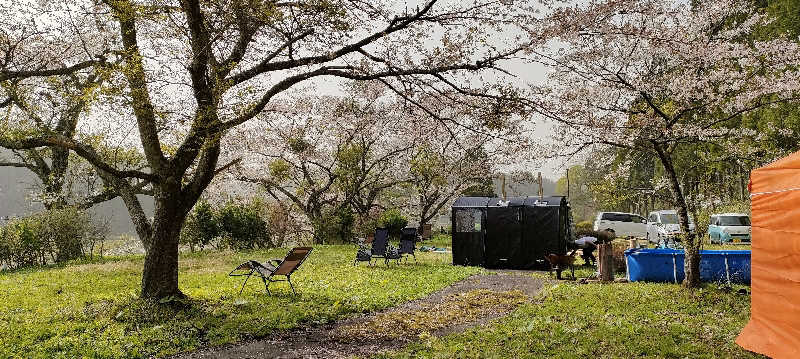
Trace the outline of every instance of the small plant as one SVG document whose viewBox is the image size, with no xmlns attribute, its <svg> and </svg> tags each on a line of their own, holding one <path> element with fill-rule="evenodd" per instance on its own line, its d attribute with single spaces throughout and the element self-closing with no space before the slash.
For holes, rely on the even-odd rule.
<svg viewBox="0 0 800 359">
<path fill-rule="evenodd" d="M 389 229 L 389 233 L 393 236 L 399 236 L 403 228 L 405 228 L 408 223 L 407 217 L 402 214 L 399 209 L 390 209 L 383 212 L 378 221 L 381 227 Z"/>
<path fill-rule="evenodd" d="M 314 223 L 315 241 L 322 243 L 344 243 L 352 241 L 354 234 L 355 216 L 350 208 L 346 207 L 333 210 L 328 210 Z"/>
</svg>

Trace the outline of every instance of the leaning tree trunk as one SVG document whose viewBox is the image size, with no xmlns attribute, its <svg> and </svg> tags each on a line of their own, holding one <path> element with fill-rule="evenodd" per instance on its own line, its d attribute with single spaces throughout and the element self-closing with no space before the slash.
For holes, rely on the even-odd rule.
<svg viewBox="0 0 800 359">
<path fill-rule="evenodd" d="M 695 288 L 700 286 L 700 265 L 699 241 L 695 239 L 695 234 L 690 232 L 688 212 L 688 206 L 672 161 L 660 145 L 655 144 L 655 149 L 669 179 L 674 202 L 677 208 L 677 212 L 683 241 L 685 248 L 685 259 L 684 266 L 685 278 L 683 282 L 683 286 L 689 288 Z"/>
<path fill-rule="evenodd" d="M 144 262 L 142 281 L 141 298 L 159 299 L 172 296 L 179 298 L 185 297 L 178 287 L 178 255 L 180 231 L 188 212 L 180 203 L 184 202 L 177 196 L 170 196 L 159 194 L 155 195 L 155 208 L 151 234 L 147 240 L 148 244 Z M 160 191 L 164 193 L 168 191 Z"/>
</svg>

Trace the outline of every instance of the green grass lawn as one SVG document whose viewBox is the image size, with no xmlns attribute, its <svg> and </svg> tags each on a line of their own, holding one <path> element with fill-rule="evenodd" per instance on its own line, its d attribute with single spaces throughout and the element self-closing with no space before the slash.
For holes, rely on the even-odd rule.
<svg viewBox="0 0 800 359">
<path fill-rule="evenodd" d="M 265 335 L 277 329 L 286 329 L 307 323 L 321 323 L 341 318 L 353 313 L 378 310 L 426 295 L 479 271 L 475 268 L 452 266 L 449 254 L 417 253 L 420 264 L 391 265 L 390 269 L 382 267 L 351 266 L 356 250 L 353 245 L 339 246 L 318 246 L 292 279 L 300 296 L 293 297 L 285 282 L 270 286 L 274 296 L 267 296 L 259 279 L 252 279 L 242 295 L 238 294 L 242 279 L 227 277 L 228 272 L 236 265 L 249 259 L 283 258 L 285 249 L 245 253 L 211 252 L 182 255 L 180 265 L 180 287 L 191 299 L 183 304 L 161 305 L 137 299 L 141 275 L 142 257 L 131 257 L 92 264 L 81 264 L 0 274 L 0 357 L 134 357 L 161 356 L 209 345 L 217 345 Z"/>
<path fill-rule="evenodd" d="M 732 292 L 726 292 L 709 285 L 699 290 L 684 290 L 679 285 L 647 283 L 591 284 L 581 285 L 565 281 L 552 283 L 535 303 L 523 305 L 506 317 L 484 326 L 442 338 L 432 337 L 416 343 L 403 350 L 380 356 L 392 358 L 504 358 L 508 357 L 523 358 L 583 358 L 588 357 L 611 358 L 651 357 L 660 358 L 745 358 L 760 357 L 738 347 L 733 340 L 749 319 L 750 297 L 735 294 L 736 286 Z M 596 271 L 595 267 L 576 266 L 576 278 L 587 277 Z M 750 249 L 749 245 L 706 245 L 704 249 Z M 533 276 L 548 277 L 547 273 L 534 273 Z M 443 238 L 438 238 L 442 244 L 448 246 Z M 582 259 L 577 259 L 576 264 L 583 264 Z M 616 277 L 624 277 L 624 273 L 617 273 Z"/>
<path fill-rule="evenodd" d="M 665 358 L 744 358 L 759 357 L 738 347 L 733 341 L 749 318 L 749 297 L 721 291 L 709 286 L 700 290 L 686 291 L 677 285 L 636 283 L 603 285 L 597 284 L 581 285 L 563 282 L 549 287 L 535 303 L 523 305 L 506 317 L 487 325 L 442 338 L 430 338 L 416 343 L 401 351 L 381 356 L 393 358 L 546 358 L 625 358 L 642 357 Z"/>
<path fill-rule="evenodd" d="M 435 233 L 430 240 L 421 242 L 420 246 L 421 245 L 428 246 L 433 246 L 439 248 L 444 248 L 451 249 L 452 245 L 452 240 L 450 234 Z"/>
<path fill-rule="evenodd" d="M 751 250 L 751 244 L 714 244 L 704 243 L 702 249 L 705 250 Z"/>
</svg>

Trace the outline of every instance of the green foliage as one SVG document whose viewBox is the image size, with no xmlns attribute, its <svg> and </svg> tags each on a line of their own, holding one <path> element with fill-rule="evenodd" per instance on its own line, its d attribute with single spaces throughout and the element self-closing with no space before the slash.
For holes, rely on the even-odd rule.
<svg viewBox="0 0 800 359">
<path fill-rule="evenodd" d="M 311 144 L 301 138 L 289 138 L 287 141 L 290 148 L 292 152 L 297 153 L 301 153 L 311 148 Z"/>
<path fill-rule="evenodd" d="M 362 167 L 362 160 L 369 163 L 373 154 L 361 145 L 351 144 L 345 144 L 336 153 L 336 166 L 334 170 L 336 177 L 336 187 L 343 193 L 353 195 L 363 186 L 366 179 L 372 176 L 369 172 L 369 170 Z"/>
<path fill-rule="evenodd" d="M 66 207 L 61 209 L 54 209 L 35 214 L 28 217 L 12 220 L 0 229 L 0 263 L 4 263 L 11 268 L 19 268 L 46 265 L 52 263 L 62 263 L 92 254 L 95 242 L 105 239 L 108 229 L 102 224 L 93 220 L 87 212 L 73 207 Z"/>
<path fill-rule="evenodd" d="M 768 39 L 783 35 L 796 39 L 800 36 L 800 24 L 797 20 L 797 17 L 800 12 L 800 1 L 794 0 L 754 0 L 755 5 L 759 8 L 765 10 L 766 15 L 773 20 L 757 34 L 760 37 Z"/>
<path fill-rule="evenodd" d="M 250 280 L 242 295 L 238 294 L 243 280 L 227 277 L 228 270 L 247 260 L 284 257 L 287 248 L 244 252 L 206 252 L 181 255 L 179 269 L 180 287 L 192 300 L 165 305 L 138 299 L 142 257 L 137 257 L 103 263 L 75 265 L 58 268 L 0 274 L 0 344 L 0 357 L 50 358 L 54 357 L 125 358 L 161 357 L 206 346 L 215 346 L 268 335 L 278 330 L 285 330 L 304 325 L 318 325 L 368 311 L 376 311 L 424 296 L 480 271 L 476 268 L 452 266 L 450 255 L 418 253 L 419 265 L 394 265 L 388 268 L 351 265 L 355 251 L 351 245 L 337 246 L 317 246 L 309 258 L 292 277 L 299 296 L 291 295 L 287 284 L 278 283 L 270 286 L 273 296 L 267 296 L 260 281 Z"/>
<path fill-rule="evenodd" d="M 189 245 L 193 252 L 196 248 L 200 250 L 207 246 L 216 238 L 221 234 L 221 230 L 213 209 L 211 205 L 204 201 L 200 201 L 194 208 L 194 210 L 188 215 L 181 232 L 181 244 Z"/>
<path fill-rule="evenodd" d="M 410 169 L 411 175 L 415 178 L 415 182 L 422 186 L 445 186 L 447 182 L 447 174 L 443 172 L 447 170 L 445 164 L 444 159 L 435 152 L 427 147 L 422 146 L 410 161 Z"/>
<path fill-rule="evenodd" d="M 566 176 L 560 178 L 556 183 L 555 193 L 558 195 L 569 195 L 569 201 L 572 213 L 577 220 L 590 220 L 593 216 L 595 212 L 595 205 L 592 191 L 590 191 L 591 185 L 590 181 L 592 176 L 588 169 L 580 165 L 570 166 L 568 173 L 569 175 L 569 182 Z M 569 183 L 569 188 L 566 187 Z"/>
<path fill-rule="evenodd" d="M 313 223 L 314 227 L 314 232 L 315 242 L 320 243 L 344 243 L 351 242 L 354 236 L 354 232 L 355 216 L 352 210 L 347 206 L 341 206 L 334 209 L 326 209 L 321 216 Z"/>
<path fill-rule="evenodd" d="M 217 217 L 217 221 L 222 239 L 222 243 L 230 249 L 239 250 L 261 248 L 268 248 L 272 247 L 266 221 L 261 217 L 259 203 L 241 204 L 230 202 L 218 210 Z"/>
<path fill-rule="evenodd" d="M 580 221 L 582 222 L 578 222 L 575 226 L 575 229 L 576 233 L 583 233 L 588 232 L 593 230 L 593 223 L 590 221 Z"/>
<path fill-rule="evenodd" d="M 359 235 L 366 237 L 374 233 L 376 228 L 380 227 L 380 223 L 378 218 L 375 218 L 370 216 L 366 216 L 361 218 L 357 223 L 355 230 L 355 232 Z"/>
<path fill-rule="evenodd" d="M 259 201 L 253 201 L 246 203 L 229 202 L 217 209 L 202 201 L 197 204 L 192 212 L 188 215 L 181 232 L 181 244 L 189 245 L 193 252 L 195 248 L 202 249 L 217 239 L 218 247 L 239 250 L 274 247 L 269 230 L 267 220 L 266 205 Z"/>
<path fill-rule="evenodd" d="M 493 180 L 491 177 L 482 177 L 484 178 L 477 179 L 474 184 L 473 184 L 462 191 L 462 196 L 483 197 L 496 197 L 496 195 Z"/>
<path fill-rule="evenodd" d="M 381 227 L 389 229 L 390 235 L 398 235 L 404 227 L 405 228 L 408 223 L 408 218 L 402 214 L 402 212 L 398 209 L 390 209 L 383 212 L 380 217 L 378 221 Z"/>
<path fill-rule="evenodd" d="M 288 162 L 282 159 L 278 159 L 269 163 L 268 167 L 271 177 L 275 179 L 276 181 L 281 182 L 287 179 L 289 175 L 290 170 L 290 166 Z"/>
<path fill-rule="evenodd" d="M 690 291 L 682 290 L 679 285 L 638 283 L 603 285 L 579 285 L 562 283 L 549 288 L 536 303 L 524 304 L 510 315 L 491 324 L 474 328 L 462 333 L 439 338 L 427 338 L 400 351 L 380 356 L 395 358 L 498 358 L 498 348 L 502 348 L 502 357 L 517 358 L 621 358 L 642 357 L 665 358 L 753 358 L 760 357 L 737 346 L 733 341 L 749 318 L 750 298 L 710 287 Z"/>
</svg>

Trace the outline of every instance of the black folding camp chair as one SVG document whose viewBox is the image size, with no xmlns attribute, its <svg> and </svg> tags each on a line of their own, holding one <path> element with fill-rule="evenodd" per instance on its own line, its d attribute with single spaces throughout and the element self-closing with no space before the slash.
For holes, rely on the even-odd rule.
<svg viewBox="0 0 800 359">
<path fill-rule="evenodd" d="M 360 261 L 366 261 L 371 267 L 373 264 L 373 259 L 383 258 L 388 268 L 389 264 L 389 259 L 394 259 L 387 256 L 387 250 L 389 238 L 389 230 L 385 228 L 376 228 L 374 238 L 371 243 L 371 248 L 367 256 L 363 250 L 359 250 L 354 261 L 354 266 Z"/>
<path fill-rule="evenodd" d="M 237 266 L 234 270 L 229 273 L 229 276 L 244 276 L 246 277 L 239 294 L 241 294 L 247 282 L 252 275 L 259 275 L 264 283 L 266 291 L 270 296 L 269 284 L 274 282 L 287 281 L 294 295 L 297 295 L 290 278 L 293 272 L 297 270 L 304 261 L 310 254 L 313 249 L 312 247 L 296 247 L 289 251 L 283 260 L 277 259 L 273 259 L 268 261 L 264 264 L 254 260 L 250 260 Z M 286 279 L 277 279 L 276 276 L 282 276 Z"/>
<path fill-rule="evenodd" d="M 400 255 L 407 261 L 408 255 L 411 255 L 417 264 L 415 253 L 415 243 L 417 239 L 417 228 L 404 228 L 401 233 L 400 245 L 399 250 Z"/>
</svg>

